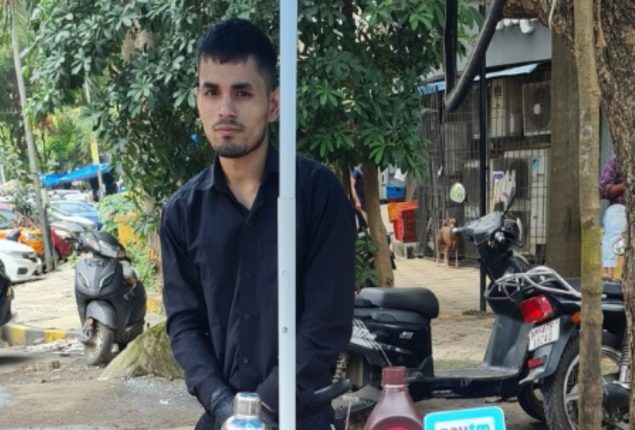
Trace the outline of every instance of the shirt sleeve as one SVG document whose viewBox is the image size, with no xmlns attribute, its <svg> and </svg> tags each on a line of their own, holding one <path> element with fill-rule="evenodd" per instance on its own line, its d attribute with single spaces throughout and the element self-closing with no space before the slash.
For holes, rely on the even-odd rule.
<svg viewBox="0 0 635 430">
<path fill-rule="evenodd" d="M 300 289 L 298 293 L 297 352 L 297 409 L 300 411 L 316 390 L 330 383 L 330 377 L 338 355 L 348 345 L 351 336 L 354 293 L 355 243 L 355 230 L 353 214 L 343 190 L 336 177 L 324 169 L 312 194 L 311 212 L 308 216 L 310 228 L 308 239 L 304 269 L 298 283 Z M 278 410 L 278 368 L 276 367 L 256 390 L 266 404 L 276 411 Z"/>
<path fill-rule="evenodd" d="M 179 226 L 183 226 L 185 220 L 179 218 L 174 206 L 163 209 L 160 231 L 161 255 L 164 280 L 163 292 L 164 304 L 167 316 L 167 330 L 171 343 L 172 352 L 176 360 L 184 370 L 187 388 L 190 393 L 196 396 L 203 407 L 208 410 L 212 393 L 220 387 L 227 386 L 222 376 L 221 368 L 216 359 L 209 336 L 205 303 L 199 280 L 198 270 L 189 255 L 183 242 L 184 235 L 179 233 Z"/>
<path fill-rule="evenodd" d="M 599 183 L 599 192 L 601 198 L 608 199 L 608 195 L 607 194 L 610 186 L 614 184 L 615 178 L 617 171 L 617 162 L 616 157 L 612 157 L 607 163 L 603 169 L 601 175 Z"/>
</svg>

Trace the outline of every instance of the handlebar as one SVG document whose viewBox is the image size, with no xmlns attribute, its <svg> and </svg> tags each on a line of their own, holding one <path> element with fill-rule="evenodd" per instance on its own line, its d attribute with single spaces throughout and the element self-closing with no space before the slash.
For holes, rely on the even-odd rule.
<svg viewBox="0 0 635 430">
<path fill-rule="evenodd" d="M 454 235 L 458 235 L 463 234 L 466 230 L 466 228 L 464 227 L 454 227 L 452 230 L 452 234 Z"/>
</svg>

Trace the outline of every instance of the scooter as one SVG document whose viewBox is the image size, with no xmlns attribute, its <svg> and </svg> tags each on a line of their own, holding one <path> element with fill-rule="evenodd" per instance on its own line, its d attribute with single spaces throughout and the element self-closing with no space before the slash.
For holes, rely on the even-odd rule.
<svg viewBox="0 0 635 430">
<path fill-rule="evenodd" d="M 12 316 L 11 308 L 11 304 L 13 297 L 13 292 L 10 279 L 0 270 L 0 327 L 7 323 L 11 320 Z"/>
<path fill-rule="evenodd" d="M 531 309 L 530 316 L 535 326 L 529 333 L 529 351 L 528 362 L 529 374 L 519 383 L 541 385 L 543 393 L 546 419 L 549 428 L 555 430 L 577 430 L 578 416 L 579 385 L 578 381 L 580 328 L 582 319 L 580 285 L 580 279 L 564 279 L 553 269 L 541 266 L 524 273 L 509 274 L 496 281 L 512 298 L 524 298 L 524 304 Z M 620 281 L 604 281 L 602 301 L 603 323 L 601 358 L 601 368 L 603 376 L 603 425 L 612 429 L 629 429 L 629 400 L 631 380 L 630 355 L 624 304 Z M 618 242 L 614 249 L 617 254 L 623 253 L 623 247 Z"/>
<path fill-rule="evenodd" d="M 366 288 L 361 290 L 355 301 L 353 335 L 346 352 L 339 360 L 336 375 L 350 379 L 355 391 L 335 402 L 336 413 L 354 415 L 372 407 L 378 398 L 382 367 L 387 366 L 406 366 L 408 370 L 409 390 L 414 401 L 435 397 L 449 398 L 454 397 L 477 398 L 496 396 L 505 398 L 517 397 L 520 405 L 529 415 L 539 420 L 544 420 L 543 407 L 533 384 L 518 385 L 527 375 L 528 334 L 535 324 L 527 321 L 522 305 L 511 300 L 493 281 L 508 273 L 525 272 L 531 267 L 522 256 L 513 253 L 512 246 L 520 245 L 521 233 L 519 222 L 507 216 L 513 200 L 513 194 L 504 211 L 496 211 L 454 230 L 455 234 L 463 234 L 475 244 L 491 281 L 486 289 L 484 296 L 496 316 L 484 359 L 479 366 L 461 369 L 435 370 L 432 347 L 431 320 L 439 315 L 439 303 L 433 292 L 424 288 L 392 288 L 388 289 Z M 457 183 L 449 194 L 461 202 L 465 200 L 465 188 Z"/>
<path fill-rule="evenodd" d="M 83 236 L 81 242 L 81 251 L 88 253 L 77 261 L 75 277 L 75 293 L 82 329 L 80 340 L 84 345 L 86 362 L 91 366 L 110 362 L 113 344 L 117 343 L 120 351 L 143 331 L 146 308 L 146 292 L 135 269 L 127 258 L 124 247 L 111 235 L 105 232 L 90 232 Z"/>
</svg>

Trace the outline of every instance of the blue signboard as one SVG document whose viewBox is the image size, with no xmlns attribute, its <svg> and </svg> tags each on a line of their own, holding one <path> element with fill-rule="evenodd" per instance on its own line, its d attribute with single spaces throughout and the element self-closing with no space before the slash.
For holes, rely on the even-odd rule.
<svg viewBox="0 0 635 430">
<path fill-rule="evenodd" d="M 424 426 L 425 430 L 505 430 L 504 411 L 499 407 L 484 407 L 481 408 L 436 412 L 426 415 L 424 421 Z"/>
</svg>

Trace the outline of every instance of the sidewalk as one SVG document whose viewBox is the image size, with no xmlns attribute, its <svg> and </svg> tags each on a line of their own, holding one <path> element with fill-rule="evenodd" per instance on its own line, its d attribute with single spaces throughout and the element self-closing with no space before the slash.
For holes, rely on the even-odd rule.
<svg viewBox="0 0 635 430">
<path fill-rule="evenodd" d="M 50 342 L 62 339 L 77 337 L 81 331 L 81 325 L 74 295 L 74 269 L 71 264 L 67 263 L 54 272 L 48 274 L 40 280 L 14 285 L 14 298 L 12 305 L 13 319 L 0 329 L 1 338 L 13 345 L 29 345 L 37 343 Z M 146 323 L 154 324 L 160 320 L 160 306 L 157 302 L 156 295 L 149 294 Z"/>
</svg>

